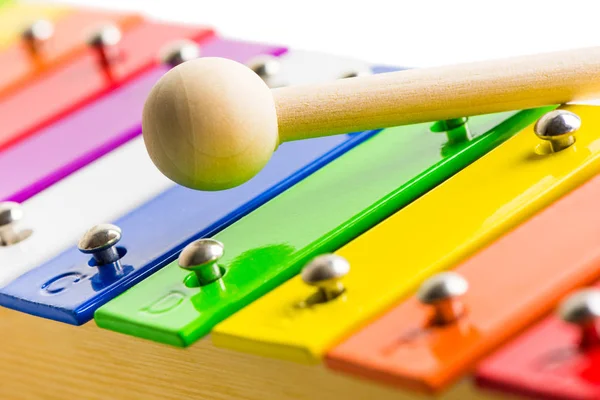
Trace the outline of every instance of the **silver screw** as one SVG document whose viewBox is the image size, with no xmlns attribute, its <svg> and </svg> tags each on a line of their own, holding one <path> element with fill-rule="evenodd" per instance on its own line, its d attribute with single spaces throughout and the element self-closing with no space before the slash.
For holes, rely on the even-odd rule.
<svg viewBox="0 0 600 400">
<path fill-rule="evenodd" d="M 464 304 L 458 299 L 468 291 L 468 282 L 461 276 L 454 272 L 442 272 L 431 277 L 422 284 L 417 293 L 417 297 L 422 303 L 433 306 L 435 311 L 434 320 L 435 323 L 444 325 L 455 321 L 463 315 L 465 310 Z"/>
<path fill-rule="evenodd" d="M 196 42 L 189 40 L 181 40 L 173 43 L 164 48 L 160 55 L 161 62 L 172 67 L 176 66 L 183 63 L 200 57 L 200 46 Z"/>
<path fill-rule="evenodd" d="M 301 273 L 302 280 L 308 285 L 316 287 L 325 301 L 334 299 L 344 292 L 345 288 L 341 279 L 349 273 L 350 267 L 348 261 L 338 255 L 330 254 L 325 254 L 316 257 L 305 266 Z"/>
<path fill-rule="evenodd" d="M 596 289 L 585 289 L 576 292 L 564 300 L 559 307 L 559 314 L 561 319 L 580 328 L 581 333 L 580 346 L 584 348 L 600 343 L 600 339 L 597 322 L 600 317 L 600 290 Z"/>
<path fill-rule="evenodd" d="M 184 269 L 194 272 L 200 285 L 205 285 L 220 279 L 223 275 L 221 270 L 217 263 L 222 257 L 224 253 L 224 247 L 222 243 L 213 239 L 199 239 L 187 245 L 180 254 L 178 261 L 179 266 Z"/>
<path fill-rule="evenodd" d="M 348 71 L 340 75 L 340 79 L 345 79 L 350 78 L 367 76 L 371 75 L 371 72 L 366 70 L 351 70 L 353 71 Z"/>
<path fill-rule="evenodd" d="M 117 52 L 117 46 L 121 40 L 122 34 L 118 26 L 113 24 L 109 24 L 101 27 L 94 31 L 89 37 L 87 42 L 90 47 L 96 50 L 99 54 L 102 65 L 107 66 L 116 56 Z"/>
<path fill-rule="evenodd" d="M 7 201 L 7 202 L 0 202 L 0 246 L 6 246 L 14 244 L 20 241 L 20 235 L 16 230 L 16 226 L 23 218 L 24 214 L 22 208 L 19 203 Z"/>
<path fill-rule="evenodd" d="M 54 27 L 53 23 L 49 21 L 44 19 L 39 20 L 35 21 L 31 24 L 24 30 L 22 35 L 23 39 L 27 42 L 29 48 L 32 53 L 37 53 L 42 45 L 50 39 L 54 34 Z"/>
<path fill-rule="evenodd" d="M 92 254 L 99 266 L 118 262 L 120 258 L 116 245 L 121 239 L 122 235 L 120 227 L 110 224 L 100 224 L 93 227 L 84 234 L 78 243 L 78 247 L 81 252 L 85 254 Z"/>
<path fill-rule="evenodd" d="M 269 55 L 262 55 L 254 58 L 246 64 L 247 66 L 257 74 L 264 81 L 269 85 L 272 85 L 274 80 L 280 72 L 281 68 L 281 62 L 277 57 Z"/>
<path fill-rule="evenodd" d="M 567 148 L 575 143 L 576 139 L 574 133 L 581 128 L 581 120 L 579 116 L 569 111 L 563 110 L 554 110 L 542 116 L 536 123 L 534 127 L 535 134 L 541 139 L 549 141 L 551 147 L 553 152 L 557 152 Z"/>
</svg>

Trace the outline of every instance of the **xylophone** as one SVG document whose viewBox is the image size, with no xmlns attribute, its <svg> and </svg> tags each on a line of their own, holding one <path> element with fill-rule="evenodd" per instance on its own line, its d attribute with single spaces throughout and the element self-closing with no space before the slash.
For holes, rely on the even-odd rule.
<svg viewBox="0 0 600 400">
<path fill-rule="evenodd" d="M 525 65 L 538 76 L 535 87 L 523 92 L 526 79 L 498 80 L 493 90 L 498 102 L 484 101 L 470 83 L 489 63 L 455 69 L 453 82 L 443 81 L 444 69 L 429 71 L 379 65 L 332 55 L 222 37 L 212 28 L 154 21 L 140 15 L 0 0 L 0 266 L 0 399 L 368 399 L 600 399 L 600 244 L 600 213 L 596 210 L 600 191 L 600 110 L 593 104 L 565 104 L 570 96 L 581 98 L 597 95 L 598 70 L 593 51 L 563 55 L 564 63 L 552 64 L 553 56 L 517 59 L 505 72 L 512 73 Z M 420 103 L 418 81 L 429 85 L 429 105 Z"/>
</svg>

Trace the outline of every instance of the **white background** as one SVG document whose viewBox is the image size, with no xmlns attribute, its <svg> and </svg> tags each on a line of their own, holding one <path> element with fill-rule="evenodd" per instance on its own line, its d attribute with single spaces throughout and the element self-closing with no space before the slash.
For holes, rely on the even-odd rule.
<svg viewBox="0 0 600 400">
<path fill-rule="evenodd" d="M 600 0 L 527 1 L 501 0 L 490 1 L 446 0 L 412 0 L 408 1 L 376 0 L 359 1 L 319 0 L 237 0 L 61 0 L 65 4 L 86 5 L 118 10 L 134 10 L 156 19 L 211 25 L 223 36 L 278 44 L 298 48 L 361 58 L 370 62 L 404 66 L 421 67 L 507 57 L 516 55 L 600 45 Z"/>
</svg>

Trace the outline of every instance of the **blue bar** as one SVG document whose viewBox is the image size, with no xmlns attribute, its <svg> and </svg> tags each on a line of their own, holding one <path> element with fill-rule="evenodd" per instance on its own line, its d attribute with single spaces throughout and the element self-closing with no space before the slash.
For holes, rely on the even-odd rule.
<svg viewBox="0 0 600 400">
<path fill-rule="evenodd" d="M 179 253 L 188 243 L 202 237 L 210 237 L 373 135 L 379 131 L 368 131 L 346 135 L 338 135 L 282 144 L 264 169 L 250 181 L 236 188 L 218 192 L 200 192 L 179 186 L 175 186 L 113 223 L 121 228 L 123 237 L 117 246 L 127 250 L 121 260 L 124 271 L 121 275 L 99 274 L 89 255 L 82 254 L 75 246 L 43 265 L 24 274 L 0 290 L 0 305 L 33 315 L 75 325 L 83 324 L 93 318 L 94 310 L 177 258 Z M 89 193 L 91 195 L 119 196 L 119 193 Z"/>
<path fill-rule="evenodd" d="M 91 320 L 96 309 L 176 259 L 186 245 L 199 238 L 212 236 L 359 144 L 376 134 L 379 130 L 368 131 L 285 143 L 280 146 L 264 169 L 247 183 L 235 188 L 218 192 L 201 192 L 178 186 L 171 188 L 113 223 L 121 228 L 123 237 L 117 246 L 127 252 L 121 259 L 123 271 L 119 276 L 104 272 L 101 276 L 90 256 L 82 254 L 75 246 L 44 264 L 22 275 L 0 290 L 0 305 L 33 315 L 74 325 L 81 325 Z M 379 73 L 396 71 L 404 68 L 381 66 L 372 66 L 372 73 Z"/>
</svg>

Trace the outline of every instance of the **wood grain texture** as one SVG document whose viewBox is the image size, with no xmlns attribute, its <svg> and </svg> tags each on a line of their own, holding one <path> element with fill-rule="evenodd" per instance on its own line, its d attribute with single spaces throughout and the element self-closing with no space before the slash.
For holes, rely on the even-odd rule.
<svg viewBox="0 0 600 400">
<path fill-rule="evenodd" d="M 370 76 L 345 79 L 314 85 L 293 86 L 273 89 L 277 111 L 280 142 L 333 134 L 365 130 L 521 109 L 592 99 L 600 97 L 600 47 L 535 55 L 441 67 L 409 70 Z"/>
<path fill-rule="evenodd" d="M 332 372 L 321 367 L 312 367 L 214 348 L 206 338 L 188 349 L 171 347 L 100 329 L 92 323 L 78 327 L 58 323 L 0 308 L 0 329 L 2 333 L 0 349 L 0 398 L 15 400 L 59 400 L 69 399 L 104 400 L 109 399 L 180 400 L 313 400 L 378 400 L 429 399 L 429 396 L 411 394 Z M 470 383 L 464 382 L 437 399 L 466 400 L 470 398 L 505 399 L 509 398 L 481 396 L 481 392 L 475 392 Z"/>
</svg>

